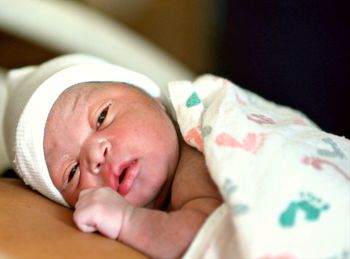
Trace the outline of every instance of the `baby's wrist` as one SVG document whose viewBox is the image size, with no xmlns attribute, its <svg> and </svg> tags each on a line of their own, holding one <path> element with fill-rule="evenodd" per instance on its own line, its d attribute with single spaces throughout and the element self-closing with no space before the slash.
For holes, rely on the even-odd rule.
<svg viewBox="0 0 350 259">
<path fill-rule="evenodd" d="M 120 240 L 123 232 L 123 231 L 127 231 L 129 223 L 130 225 L 131 219 L 135 209 L 135 207 L 129 204 L 126 204 L 123 215 L 122 220 L 120 227 L 119 232 L 116 238 L 116 239 Z"/>
</svg>

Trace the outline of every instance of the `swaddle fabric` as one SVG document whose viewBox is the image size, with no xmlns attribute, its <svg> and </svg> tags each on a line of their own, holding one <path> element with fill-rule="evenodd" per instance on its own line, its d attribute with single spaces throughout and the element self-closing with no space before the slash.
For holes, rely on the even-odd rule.
<svg viewBox="0 0 350 259">
<path fill-rule="evenodd" d="M 225 79 L 209 75 L 205 75 L 193 82 L 177 81 L 169 83 L 169 94 L 183 137 L 188 144 L 203 152 L 210 174 L 224 198 L 224 204 L 209 218 L 196 237 L 185 258 L 338 258 L 350 258 L 350 141 L 346 138 L 323 132 L 301 113 L 289 108 L 275 104 L 239 87 Z"/>
</svg>

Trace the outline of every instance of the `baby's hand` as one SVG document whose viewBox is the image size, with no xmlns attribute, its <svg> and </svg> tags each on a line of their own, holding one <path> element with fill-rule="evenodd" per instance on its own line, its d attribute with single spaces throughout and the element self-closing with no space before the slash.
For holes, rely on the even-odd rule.
<svg viewBox="0 0 350 259">
<path fill-rule="evenodd" d="M 90 189 L 86 189 L 80 193 L 79 198 L 75 206 L 74 220 L 79 229 L 84 232 L 91 232 L 98 231 L 102 234 L 112 239 L 117 239 L 121 231 L 123 222 L 130 214 L 133 208 L 128 202 L 112 189 L 108 187 L 102 187 L 104 188 Z"/>
</svg>

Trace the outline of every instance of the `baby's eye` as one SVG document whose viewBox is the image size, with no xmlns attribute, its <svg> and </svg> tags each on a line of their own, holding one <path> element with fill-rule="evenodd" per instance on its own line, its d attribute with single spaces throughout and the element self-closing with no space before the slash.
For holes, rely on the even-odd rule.
<svg viewBox="0 0 350 259">
<path fill-rule="evenodd" d="M 105 119 L 107 115 L 109 108 L 109 104 L 107 107 L 103 109 L 103 110 L 100 114 L 97 120 L 96 127 L 97 129 L 101 126 Z"/>
<path fill-rule="evenodd" d="M 71 170 L 68 177 L 67 182 L 68 183 L 72 180 L 74 176 L 77 171 L 79 164 L 77 164 L 79 163 L 75 164 L 73 168 Z"/>
</svg>

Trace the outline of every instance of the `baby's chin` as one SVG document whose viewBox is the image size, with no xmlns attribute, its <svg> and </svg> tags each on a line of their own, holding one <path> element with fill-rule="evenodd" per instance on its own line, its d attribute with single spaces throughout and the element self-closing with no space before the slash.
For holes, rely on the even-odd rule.
<svg viewBox="0 0 350 259">
<path fill-rule="evenodd" d="M 170 204 L 171 190 L 171 186 L 167 184 L 165 184 L 158 193 L 155 197 L 154 199 L 153 199 L 145 205 L 145 207 L 153 209 L 162 210 L 167 210 Z"/>
<path fill-rule="evenodd" d="M 141 207 L 153 209 L 156 209 L 156 205 L 159 204 L 159 195 L 157 194 L 156 196 L 148 199 L 137 197 L 139 198 L 132 197 L 130 194 L 129 198 L 127 194 L 124 198 L 132 205 L 136 207 Z"/>
<path fill-rule="evenodd" d="M 163 209 L 167 208 L 170 200 L 170 188 L 169 184 L 164 184 L 155 195 L 149 196 L 151 195 L 146 195 L 142 197 L 134 197 L 130 192 L 130 197 L 128 193 L 125 197 L 125 198 L 128 202 L 134 206 L 139 207 L 143 207 L 151 209 L 163 210 Z"/>
<path fill-rule="evenodd" d="M 151 209 L 160 210 L 167 210 L 168 206 L 169 208 L 170 200 L 170 195 L 167 196 L 169 197 L 163 197 L 160 195 L 157 196 L 157 197 L 146 204 L 143 207 Z"/>
</svg>

